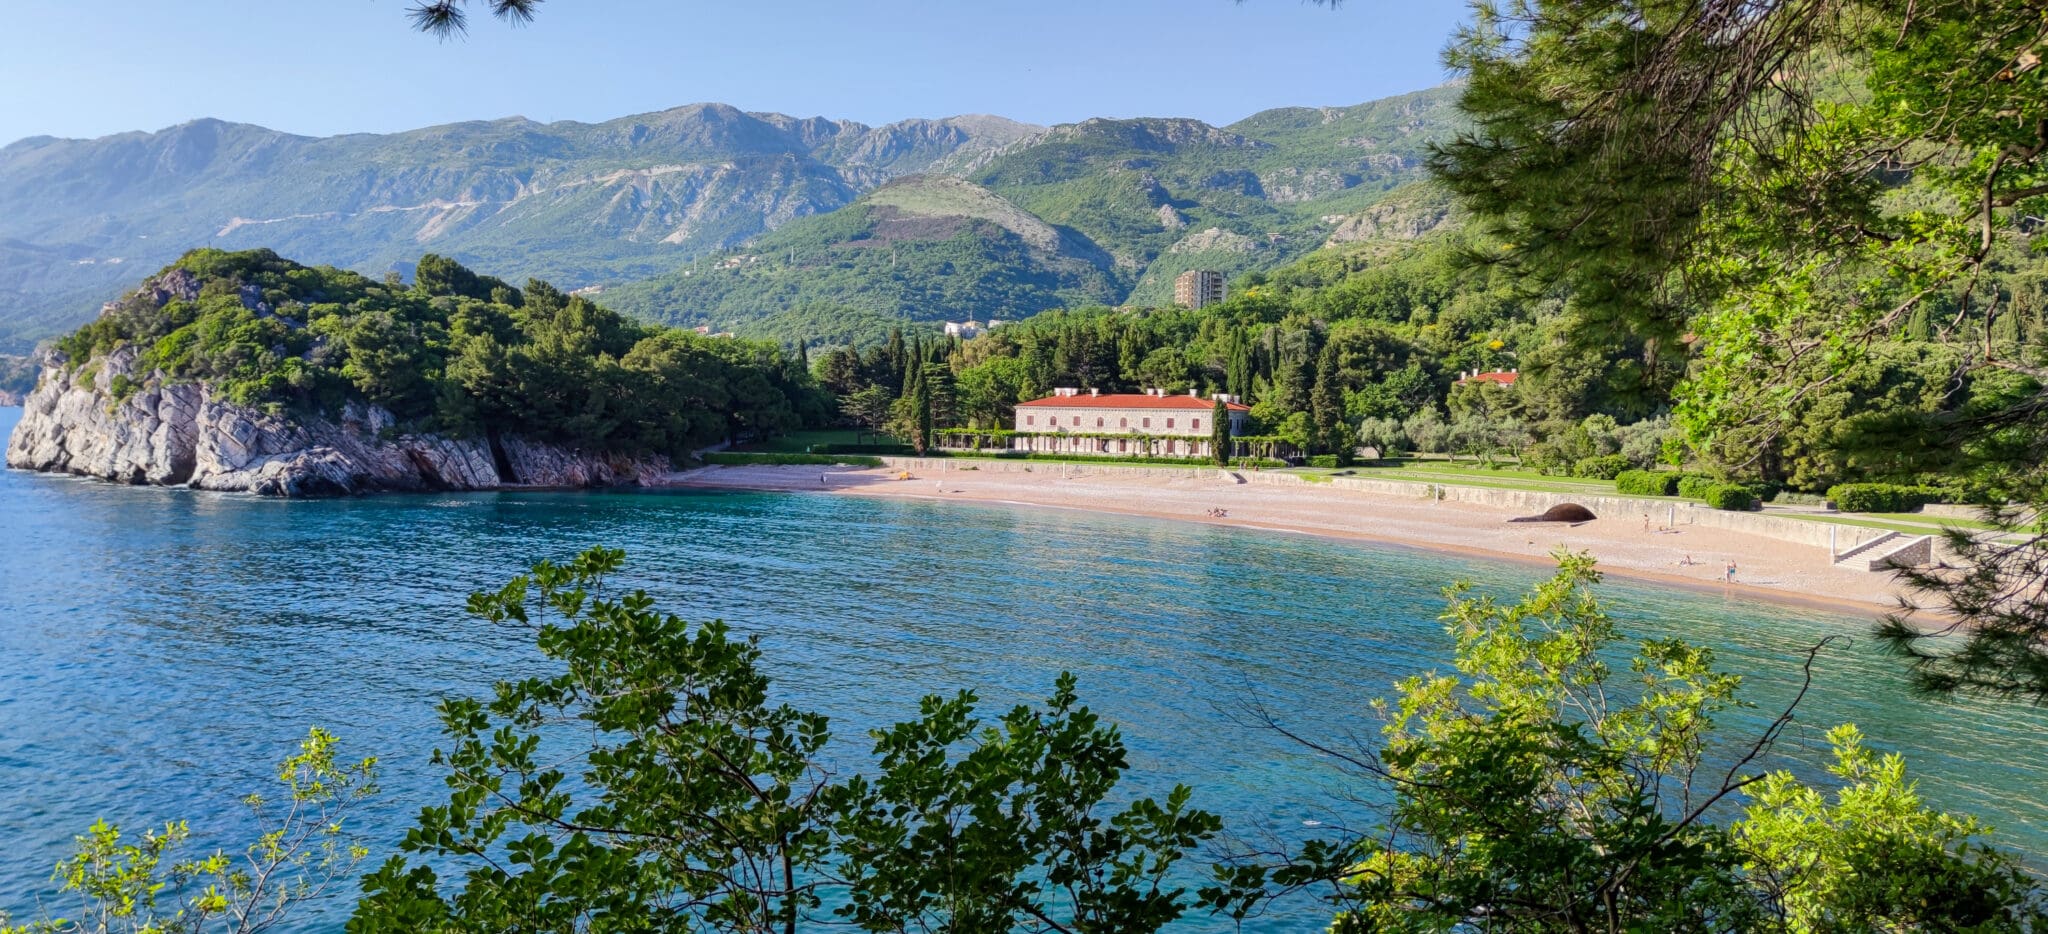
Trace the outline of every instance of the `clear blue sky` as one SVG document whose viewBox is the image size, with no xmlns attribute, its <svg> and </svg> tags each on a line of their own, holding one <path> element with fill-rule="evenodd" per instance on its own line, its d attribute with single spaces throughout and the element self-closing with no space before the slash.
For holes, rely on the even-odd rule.
<svg viewBox="0 0 2048 934">
<path fill-rule="evenodd" d="M 1350 0 L 1333 9 L 1293 0 L 547 0 L 533 25 L 511 29 L 475 9 L 468 38 L 443 43 L 409 30 L 401 0 L 7 0 L 0 52 L 0 144 L 30 135 L 93 136 L 214 116 L 308 135 L 390 131 L 459 120 L 511 116 L 592 121 L 701 101 L 727 102 L 746 109 L 879 122 L 984 111 L 1034 123 L 1070 122 L 1092 116 L 1189 116 L 1223 124 L 1275 105 L 1347 105 L 1443 82 L 1438 53 L 1465 10 L 1462 0 Z"/>
</svg>

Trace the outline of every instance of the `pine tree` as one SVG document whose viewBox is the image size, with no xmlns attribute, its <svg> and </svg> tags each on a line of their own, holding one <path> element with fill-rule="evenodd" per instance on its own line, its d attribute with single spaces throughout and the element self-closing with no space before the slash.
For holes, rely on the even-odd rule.
<svg viewBox="0 0 2048 934">
<path fill-rule="evenodd" d="M 935 362 L 923 369 L 921 381 L 925 384 L 931 399 L 931 417 L 934 428 L 955 427 L 959 419 L 957 394 L 952 370 L 944 362 Z"/>
</svg>

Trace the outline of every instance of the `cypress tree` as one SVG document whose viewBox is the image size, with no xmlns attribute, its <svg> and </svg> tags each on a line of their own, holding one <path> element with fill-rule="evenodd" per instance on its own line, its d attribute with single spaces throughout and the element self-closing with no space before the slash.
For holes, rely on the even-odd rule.
<svg viewBox="0 0 2048 934">
<path fill-rule="evenodd" d="M 913 345 L 911 349 L 902 355 L 901 372 L 901 397 L 908 398 L 913 394 L 917 383 L 922 379 L 922 358 L 921 347 Z"/>
<path fill-rule="evenodd" d="M 1250 350 L 1248 343 L 1241 332 L 1233 332 L 1230 353 L 1226 369 L 1226 381 L 1227 391 L 1232 395 L 1241 399 L 1249 397 L 1252 389 L 1252 370 Z"/>
<path fill-rule="evenodd" d="M 1212 411 L 1211 447 L 1214 460 L 1219 467 L 1227 465 L 1229 459 L 1230 447 L 1229 409 L 1220 397 L 1215 399 Z"/>
<path fill-rule="evenodd" d="M 2005 313 L 1993 319 L 1988 327 L 1993 339 L 2003 343 L 2017 345 L 2020 340 L 2020 320 L 2016 309 L 2008 308 Z"/>
<path fill-rule="evenodd" d="M 1343 404 L 1336 386 L 1337 374 L 1337 362 L 1334 344 L 1323 347 L 1310 397 L 1311 418 L 1315 429 L 1314 443 L 1329 453 L 1337 454 L 1341 463 L 1348 461 L 1349 445 L 1345 443 L 1344 433 Z"/>
<path fill-rule="evenodd" d="M 1932 330 L 1926 302 L 1920 302 L 1915 308 L 1904 331 L 1908 340 L 1925 342 L 1932 339 Z"/>
<path fill-rule="evenodd" d="M 906 376 L 906 352 L 901 326 L 891 328 L 883 356 L 888 369 L 887 375 L 891 383 L 905 386 Z"/>
<path fill-rule="evenodd" d="M 924 455 L 930 446 L 933 434 L 933 423 L 932 400 L 929 379 L 924 376 L 921 366 L 912 398 L 915 421 L 913 444 L 918 455 Z"/>
</svg>

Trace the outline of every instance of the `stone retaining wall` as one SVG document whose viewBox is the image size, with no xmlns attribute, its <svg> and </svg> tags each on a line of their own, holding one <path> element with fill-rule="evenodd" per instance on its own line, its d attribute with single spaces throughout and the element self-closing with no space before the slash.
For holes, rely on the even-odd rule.
<svg viewBox="0 0 2048 934">
<path fill-rule="evenodd" d="M 1333 476 L 1325 483 L 1284 472 L 1108 464 L 1078 464 L 1022 460 L 975 460 L 971 465 L 979 472 L 1047 474 L 1070 477 L 1097 475 L 1125 477 L 1230 480 L 1233 473 L 1249 482 L 1274 485 L 1326 486 L 1374 495 L 1464 503 L 1514 511 L 1518 515 L 1536 515 L 1558 503 L 1573 502 L 1609 518 L 1650 515 L 1653 523 L 1716 528 L 1842 552 L 1887 533 L 1883 530 L 1810 521 L 1759 513 L 1717 510 L 1702 504 L 1674 500 L 1500 489 L 1365 478 L 1353 476 Z M 967 462 L 938 458 L 884 457 L 883 462 L 891 469 L 933 472 L 961 469 Z"/>
<path fill-rule="evenodd" d="M 1843 551 L 1886 533 L 1881 530 L 1808 521 L 1758 513 L 1717 510 L 1699 503 L 1662 499 L 1487 488 L 1335 476 L 1328 481 L 1330 486 L 1374 494 L 1467 503 L 1511 510 L 1523 515 L 1536 515 L 1557 504 L 1569 502 L 1581 505 L 1601 516 L 1615 518 L 1648 514 L 1654 524 L 1718 528 L 1816 547 Z M 1246 474 L 1253 482 L 1317 485 L 1299 475 L 1282 473 Z"/>
</svg>

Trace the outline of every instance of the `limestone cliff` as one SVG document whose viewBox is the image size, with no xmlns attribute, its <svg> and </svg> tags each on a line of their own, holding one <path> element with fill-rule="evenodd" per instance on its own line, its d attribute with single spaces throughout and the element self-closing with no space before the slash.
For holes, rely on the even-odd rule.
<svg viewBox="0 0 2048 934">
<path fill-rule="evenodd" d="M 590 487 L 652 483 L 671 468 L 665 460 L 579 451 L 513 437 L 457 438 L 400 432 L 387 410 L 355 403 L 334 417 L 286 417 L 216 399 L 202 383 L 165 381 L 160 375 L 135 373 L 138 352 L 126 347 L 72 371 L 56 358 L 46 358 L 36 387 L 24 401 L 24 412 L 7 444 L 6 463 L 12 468 L 76 474 L 132 484 L 170 485 L 288 497 L 330 496 L 383 491 L 475 490 L 508 487 Z M 119 374 L 140 387 L 117 400 L 108 389 Z"/>
</svg>

